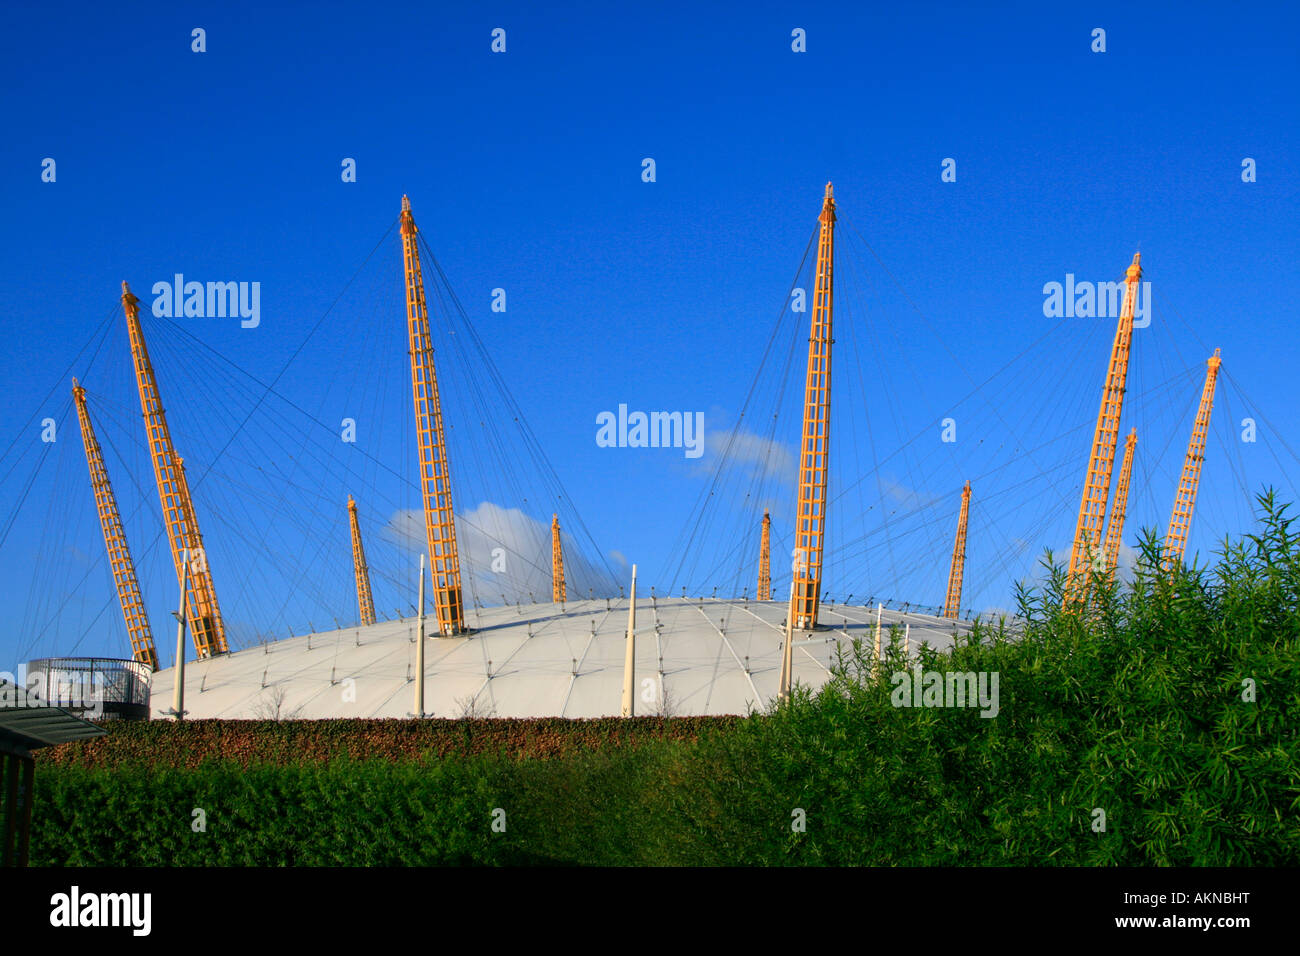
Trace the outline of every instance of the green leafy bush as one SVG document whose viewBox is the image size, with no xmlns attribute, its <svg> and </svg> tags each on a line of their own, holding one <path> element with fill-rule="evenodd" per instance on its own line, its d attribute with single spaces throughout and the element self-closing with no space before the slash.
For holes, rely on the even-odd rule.
<svg viewBox="0 0 1300 956">
<path fill-rule="evenodd" d="M 679 862 L 940 865 L 962 864 L 1295 865 L 1300 859 L 1300 539 L 1287 512 L 1268 493 L 1259 498 L 1262 532 L 1225 545 L 1214 568 L 1166 567 L 1156 538 L 1146 534 L 1132 585 L 1121 588 L 1098 576 L 1087 612 L 1061 610 L 1065 572 L 1050 563 L 1046 587 L 1019 593 L 1022 629 L 976 627 L 969 641 L 944 654 L 921 649 L 922 670 L 999 673 L 1000 711 L 985 719 L 974 709 L 894 707 L 890 674 L 907 669 L 896 638 L 875 673 L 867 650 L 858 645 L 819 694 L 797 693 L 788 706 L 698 745 L 692 788 L 672 790 L 666 798 L 689 825 L 665 837 L 665 853 Z M 791 832 L 793 808 L 807 812 L 807 833 Z M 693 826 L 711 832 L 707 842 L 688 838 Z"/>
</svg>

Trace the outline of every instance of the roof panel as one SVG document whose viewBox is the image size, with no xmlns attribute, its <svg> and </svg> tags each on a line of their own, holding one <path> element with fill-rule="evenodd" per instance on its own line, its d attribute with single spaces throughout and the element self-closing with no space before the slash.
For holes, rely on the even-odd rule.
<svg viewBox="0 0 1300 956">
<path fill-rule="evenodd" d="M 17 700 L 16 704 L 0 706 L 0 739 L 27 750 L 103 735 L 105 731 L 92 723 L 62 708 L 43 706 L 30 706 L 23 688 L 10 682 L 0 680 L 0 699 Z"/>
</svg>

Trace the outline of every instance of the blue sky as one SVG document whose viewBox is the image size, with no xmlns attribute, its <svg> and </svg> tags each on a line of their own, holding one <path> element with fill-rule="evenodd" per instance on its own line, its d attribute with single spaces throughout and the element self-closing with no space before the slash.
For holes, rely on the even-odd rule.
<svg viewBox="0 0 1300 956">
<path fill-rule="evenodd" d="M 258 6 L 49 4 L 10 11 L 0 45 L 6 136 L 0 155 L 0 318 L 5 334 L 0 475 L 0 670 L 36 654 L 127 654 L 69 398 L 70 374 L 85 378 L 164 663 L 171 663 L 175 578 L 157 540 L 159 522 L 117 293 L 126 278 L 148 307 L 152 283 L 172 277 L 261 283 L 261 324 L 247 330 L 234 318 L 145 319 L 178 449 L 202 476 L 195 493 L 223 609 L 241 642 L 355 619 L 344 500 L 359 497 L 380 606 L 410 603 L 415 551 L 403 543 L 403 511 L 416 506 L 398 246 L 390 229 L 404 193 L 473 325 L 569 495 L 563 507 L 514 487 L 542 488 L 508 419 L 472 435 L 472 413 L 503 414 L 507 402 L 458 351 L 466 336 L 435 342 L 461 432 L 450 441 L 458 508 L 531 530 L 557 510 L 592 566 L 637 562 L 644 587 L 752 593 L 758 513 L 771 506 L 777 545 L 788 551 L 794 480 L 729 461 L 701 521 L 695 510 L 752 385 L 742 447 L 778 451 L 794 449 L 807 316 L 781 312 L 815 224 L 825 182 L 833 179 L 840 213 L 828 591 L 940 604 L 962 481 L 974 484 L 966 594 L 975 609 L 1004 607 L 1045 548 L 1067 552 L 1114 321 L 1044 317 L 1045 282 L 1118 280 L 1138 247 L 1154 294 L 1152 326 L 1137 332 L 1123 429 L 1140 428 L 1129 528 L 1166 526 L 1206 357 L 1219 346 L 1225 361 L 1191 547 L 1203 554 L 1250 522 L 1249 494 L 1270 483 L 1294 501 L 1300 444 L 1294 373 L 1298 199 L 1296 10 L 1288 6 L 1155 5 L 775 4 L 538 7 L 532 4 Z M 701 411 L 712 442 L 698 461 L 675 449 L 598 448 L 595 416 L 618 409 Z M 770 336 L 794 371 L 759 364 Z M 335 434 L 345 416 L 359 423 L 355 446 Z M 41 443 L 43 418 L 63 422 L 56 443 Z M 941 418 L 957 421 L 957 442 L 940 442 Z M 956 159 L 957 182 L 941 182 L 941 161 Z M 343 158 L 356 159 L 357 182 L 341 181 Z M 206 53 L 191 51 L 193 27 L 206 30 Z M 509 577 L 516 589 L 536 585 L 527 568 Z M 507 311 L 492 312 L 492 289 L 506 289 Z M 481 601 L 503 590 L 481 572 Z M 506 30 L 506 52 L 491 52 L 493 29 Z M 1244 418 L 1257 419 L 1256 442 L 1242 441 Z M 1257 182 L 1242 182 L 1244 158 L 1256 160 Z M 793 29 L 806 30 L 806 53 L 791 50 Z M 41 181 L 44 158 L 56 160 L 56 181 Z M 1090 50 L 1097 27 L 1106 30 L 1105 53 Z"/>
</svg>

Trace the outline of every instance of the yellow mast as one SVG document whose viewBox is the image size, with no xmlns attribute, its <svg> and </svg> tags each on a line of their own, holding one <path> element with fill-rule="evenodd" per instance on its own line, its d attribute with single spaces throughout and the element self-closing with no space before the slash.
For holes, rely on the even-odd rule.
<svg viewBox="0 0 1300 956">
<path fill-rule="evenodd" d="M 1105 568 L 1109 579 L 1113 580 L 1115 575 L 1119 550 L 1126 514 L 1133 460 L 1137 439 L 1136 428 L 1133 428 L 1127 438 L 1124 458 L 1122 463 L 1117 486 L 1115 502 L 1112 509 L 1105 540 Z"/>
<path fill-rule="evenodd" d="M 564 575 L 560 528 L 558 522 L 558 515 L 553 514 L 552 530 L 552 551 L 553 565 L 552 569 L 553 585 L 553 603 L 564 603 L 566 599 L 566 587 Z"/>
<path fill-rule="evenodd" d="M 189 555 L 191 576 L 199 576 L 201 586 L 207 589 L 206 593 L 210 594 L 209 600 L 215 617 L 219 639 L 220 653 L 226 650 L 224 623 L 217 609 L 216 598 L 207 564 L 207 554 L 194 511 L 183 460 L 178 454 L 174 459 L 174 472 L 179 495 L 178 499 L 181 505 L 186 527 L 190 530 L 191 549 Z"/>
<path fill-rule="evenodd" d="M 138 301 L 124 280 L 122 284 L 122 301 L 127 323 L 143 416 L 170 549 L 179 582 L 187 579 L 182 572 L 185 555 L 189 554 L 190 570 L 186 587 L 189 623 L 197 657 L 204 658 L 228 651 L 224 626 L 188 487 L 174 450 L 155 376 L 140 325 Z"/>
<path fill-rule="evenodd" d="M 109 479 L 100 446 L 95 435 L 86 404 L 85 391 L 74 377 L 72 381 L 74 399 L 98 513 L 114 579 L 134 658 L 154 670 L 158 669 L 158 661 L 150 627 L 143 604 L 140 588 L 113 491 Z"/>
<path fill-rule="evenodd" d="M 947 596 L 941 617 L 954 619 L 959 616 L 966 550 L 968 515 L 971 490 L 968 480 L 963 490 L 958 523 L 950 568 Z"/>
<path fill-rule="evenodd" d="M 348 507 L 355 580 L 361 625 L 373 625 L 376 621 L 368 569 L 359 527 L 357 507 L 353 497 L 349 494 Z"/>
<path fill-rule="evenodd" d="M 1080 603 L 1086 598 L 1090 571 L 1099 568 L 1103 559 L 1102 532 L 1104 526 L 1129 361 L 1136 299 L 1141 276 L 1140 253 L 1136 253 L 1126 272 L 1124 299 L 1116 330 L 1089 461 L 1075 533 L 1065 591 L 1065 605 Z"/>
<path fill-rule="evenodd" d="M 770 516 L 766 508 L 761 527 L 760 554 L 759 569 L 756 599 L 760 601 L 767 601 L 771 599 L 770 552 Z"/>
<path fill-rule="evenodd" d="M 1188 448 L 1164 547 L 1165 564 L 1171 567 L 1182 560 L 1185 550 L 1196 498 L 1207 439 L 1219 367 L 1221 366 L 1220 350 L 1216 348 L 1214 354 L 1207 362 L 1207 370 L 1201 399 Z"/>
<path fill-rule="evenodd" d="M 816 627 L 819 605 L 827 497 L 833 286 L 833 236 L 836 219 L 832 184 L 827 182 L 821 215 L 816 279 L 809 345 L 800 457 L 799 499 L 795 525 L 795 545 L 792 600 L 793 626 L 808 629 Z"/>
<path fill-rule="evenodd" d="M 409 198 L 402 196 L 400 224 L 404 259 L 406 296 L 413 392 L 422 495 L 436 615 L 440 632 L 446 636 L 464 632 L 463 599 L 447 453 L 417 238 L 418 231 L 413 219 Z"/>
</svg>

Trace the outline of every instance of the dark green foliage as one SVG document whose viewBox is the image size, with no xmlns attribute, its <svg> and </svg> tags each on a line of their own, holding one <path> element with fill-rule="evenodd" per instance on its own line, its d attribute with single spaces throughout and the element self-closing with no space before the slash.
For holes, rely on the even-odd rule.
<svg viewBox="0 0 1300 956">
<path fill-rule="evenodd" d="M 1300 539 L 1284 509 L 1264 495 L 1260 533 L 1225 545 L 1214 567 L 1164 569 L 1158 541 L 1148 535 L 1131 587 L 1095 580 L 1088 612 L 1061 612 L 1062 571 L 1053 567 L 1043 590 L 1020 594 L 1020 624 L 977 628 L 969 641 L 942 655 L 923 648 L 919 665 L 926 671 L 997 672 L 1000 712 L 985 719 L 977 708 L 895 707 L 890 674 L 908 668 L 896 633 L 878 669 L 860 645 L 844 656 L 834 679 L 815 695 L 802 690 L 775 712 L 741 720 L 550 722 L 466 722 L 428 730 L 391 721 L 132 729 L 117 743 L 66 751 L 38 768 L 35 864 L 425 864 L 434 863 L 1027 865 L 1300 865 Z M 207 810 L 207 833 L 191 831 L 193 807 Z M 506 810 L 506 832 L 492 832 L 492 809 Z M 806 814 L 806 833 L 791 830 L 796 807 Z M 1094 809 L 1105 811 L 1106 832 L 1094 832 Z M 170 732 L 192 736 L 154 746 Z"/>
<path fill-rule="evenodd" d="M 1053 567 L 1044 591 L 1019 596 L 1025 627 L 1012 638 L 1005 629 L 977 628 L 970 642 L 946 654 L 921 652 L 923 670 L 999 672 L 1001 708 L 996 718 L 983 719 L 975 709 L 893 707 L 889 675 L 904 668 L 896 642 L 876 678 L 861 646 L 818 695 L 800 694 L 789 706 L 699 746 L 695 756 L 715 769 L 698 775 L 699 788 L 670 794 L 680 816 L 715 832 L 711 841 L 692 843 L 684 826 L 671 843 L 675 859 L 708 862 L 941 865 L 953 864 L 1294 865 L 1300 861 L 1300 536 L 1270 494 L 1260 497 L 1262 532 L 1224 549 L 1213 569 L 1163 570 L 1159 544 L 1148 536 L 1131 589 L 1095 581 L 1088 614 L 1061 611 L 1063 572 Z M 792 834 L 789 815 L 796 806 L 807 811 L 807 833 Z M 1106 832 L 1092 830 L 1095 808 L 1105 811 Z M 1255 702 L 1244 701 L 1247 678 L 1255 683 Z"/>
<path fill-rule="evenodd" d="M 639 853 L 647 832 L 664 824 L 643 814 L 644 795 L 655 783 L 664 744 L 649 744 L 643 750 L 582 753 L 550 760 L 482 756 L 435 761 L 341 761 L 247 767 L 212 760 L 194 769 L 131 766 L 112 769 L 60 765 L 38 775 L 33 865 L 198 865 L 387 865 L 652 862 Z M 505 832 L 493 832 L 493 810 L 504 809 Z M 195 831 L 194 809 L 202 808 L 206 832 Z"/>
</svg>

